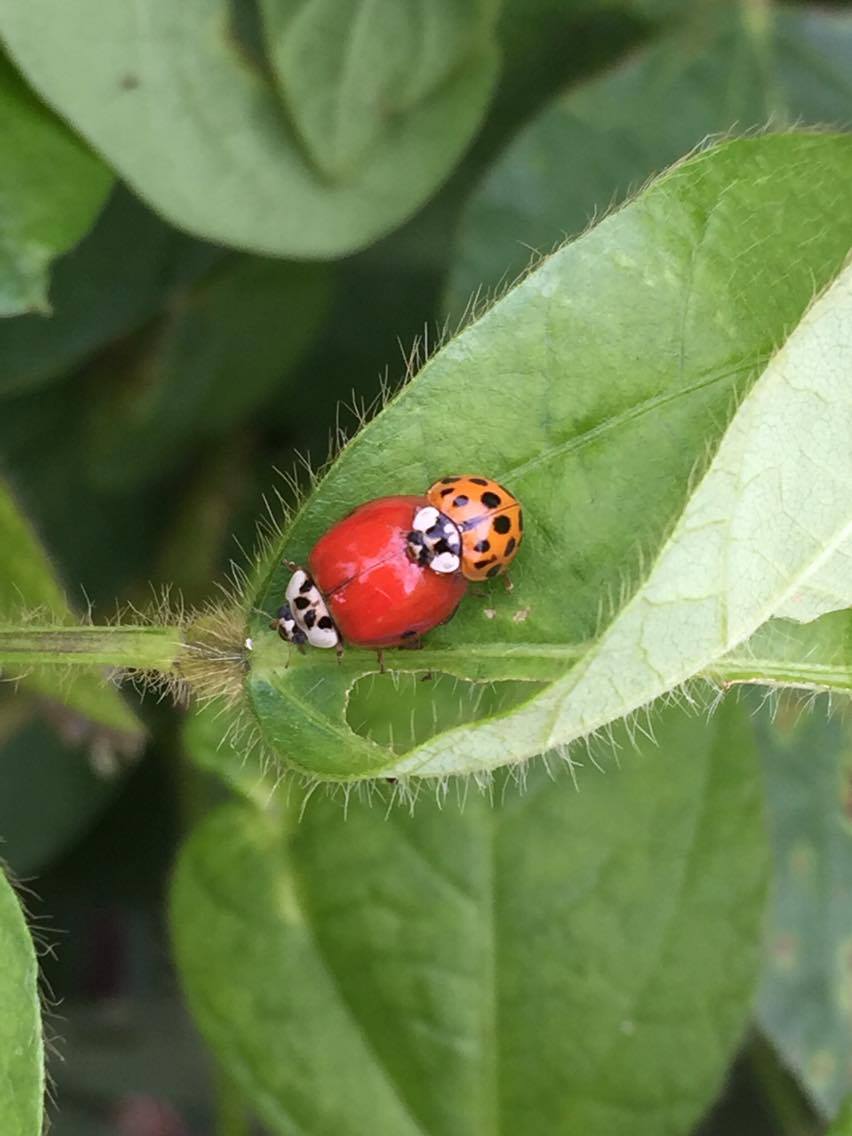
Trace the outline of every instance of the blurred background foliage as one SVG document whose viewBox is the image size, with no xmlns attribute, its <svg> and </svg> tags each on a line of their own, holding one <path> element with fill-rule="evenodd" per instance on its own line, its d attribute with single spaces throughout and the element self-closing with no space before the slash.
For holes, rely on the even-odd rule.
<svg viewBox="0 0 852 1136">
<path fill-rule="evenodd" d="M 152 50 L 130 71 L 115 59 L 93 58 L 87 30 L 102 18 L 102 5 L 3 1 L 0 26 L 9 54 L 0 58 L 0 467 L 4 503 L 15 501 L 33 530 L 5 528 L 0 601 L 8 613 L 20 598 L 12 549 L 31 545 L 44 560 L 43 589 L 26 601 L 68 618 L 72 609 L 108 619 L 116 604 L 145 606 L 165 587 L 200 605 L 252 544 L 263 498 L 290 492 L 279 470 L 301 483 L 358 420 L 348 407 L 369 406 L 404 375 L 409 351 L 455 326 L 473 294 L 492 294 L 555 244 L 576 233 L 710 134 L 771 125 L 848 123 L 852 117 L 852 10 L 763 0 L 484 0 L 466 5 L 435 4 L 418 36 L 397 0 L 378 5 L 351 59 L 334 3 L 306 5 L 313 17 L 295 22 L 284 2 L 222 4 L 214 36 L 196 4 L 150 3 Z M 36 680 L 0 690 L 0 838 L 10 870 L 38 892 L 29 905 L 58 949 L 42 962 L 57 1005 L 47 1018 L 65 1059 L 51 1064 L 62 1106 L 51 1130 L 58 1136 L 181 1136 L 248 1131 L 228 1081 L 212 1069 L 175 985 L 164 922 L 164 896 L 179 841 L 230 783 L 238 794 L 269 792 L 238 763 L 224 767 L 196 737 L 188 761 L 177 710 L 149 698 L 141 707 L 99 687 L 74 694 Z M 820 1132 L 851 1086 L 852 1028 L 850 723 L 821 705 L 807 717 L 785 702 L 777 716 L 752 706 L 765 779 L 776 872 L 756 1020 L 702 1133 L 799 1136 Z M 188 145 L 194 115 L 173 113 L 181 98 L 197 99 L 197 145 Z M 119 40 L 130 4 L 104 15 Z M 38 25 L 51 13 L 63 22 L 50 37 Z M 147 67 L 162 77 L 149 98 Z"/>
</svg>

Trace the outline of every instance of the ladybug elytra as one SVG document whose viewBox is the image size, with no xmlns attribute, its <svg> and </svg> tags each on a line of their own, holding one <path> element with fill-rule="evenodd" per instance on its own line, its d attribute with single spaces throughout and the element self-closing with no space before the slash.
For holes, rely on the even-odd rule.
<svg viewBox="0 0 852 1136">
<path fill-rule="evenodd" d="M 515 556 L 523 536 L 523 516 L 520 504 L 511 493 L 494 480 L 478 476 L 463 475 L 444 478 L 432 485 L 426 495 L 430 507 L 438 512 L 442 529 L 452 525 L 458 535 L 448 539 L 458 562 L 451 568 L 446 567 L 448 559 L 440 552 L 429 561 L 429 566 L 436 572 L 460 570 L 467 579 L 477 581 L 493 578 L 506 572 Z"/>
<path fill-rule="evenodd" d="M 358 507 L 324 534 L 309 554 L 307 570 L 296 568 L 286 591 L 287 619 L 280 610 L 276 625 L 282 637 L 297 645 L 339 648 L 341 640 L 357 647 L 415 646 L 423 634 L 452 617 L 468 585 L 461 574 L 453 576 L 424 571 L 407 553 L 407 539 L 414 513 L 423 503 L 423 497 L 396 496 L 376 499 Z"/>
<path fill-rule="evenodd" d="M 303 649 L 304 645 L 342 650 L 342 642 L 364 647 L 417 646 L 425 633 L 452 618 L 470 580 L 486 580 L 507 571 L 522 538 L 523 523 L 520 503 L 494 480 L 466 475 L 444 478 L 430 487 L 425 496 L 395 496 L 376 499 L 361 505 L 326 532 L 310 552 L 306 569 L 290 563 L 293 573 L 273 626 L 285 640 Z"/>
</svg>

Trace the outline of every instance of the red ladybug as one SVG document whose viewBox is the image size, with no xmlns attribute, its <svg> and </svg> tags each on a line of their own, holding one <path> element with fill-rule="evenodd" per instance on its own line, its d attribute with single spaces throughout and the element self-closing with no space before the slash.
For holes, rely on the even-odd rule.
<svg viewBox="0 0 852 1136">
<path fill-rule="evenodd" d="M 296 644 L 341 649 L 341 640 L 355 646 L 379 648 L 417 644 L 423 634 L 452 617 L 468 585 L 461 572 L 441 573 L 424 568 L 411 553 L 409 545 L 413 516 L 428 503 L 422 496 L 394 496 L 376 499 L 357 508 L 322 536 L 308 556 L 308 572 L 296 565 L 275 625 L 284 639 Z"/>
</svg>

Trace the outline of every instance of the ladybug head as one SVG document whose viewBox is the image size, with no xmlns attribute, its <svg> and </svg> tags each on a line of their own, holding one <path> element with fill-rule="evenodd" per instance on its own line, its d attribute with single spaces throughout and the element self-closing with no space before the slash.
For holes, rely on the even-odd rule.
<svg viewBox="0 0 852 1136">
<path fill-rule="evenodd" d="M 422 567 L 428 567 L 440 574 L 452 574 L 460 569 L 462 541 L 458 527 L 452 520 L 433 506 L 427 505 L 416 510 L 412 523 L 412 527 L 408 534 L 406 546 L 409 558 Z"/>
</svg>

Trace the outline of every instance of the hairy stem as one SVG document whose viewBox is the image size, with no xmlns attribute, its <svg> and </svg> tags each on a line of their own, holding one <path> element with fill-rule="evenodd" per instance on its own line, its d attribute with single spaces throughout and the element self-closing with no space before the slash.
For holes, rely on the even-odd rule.
<svg viewBox="0 0 852 1136">
<path fill-rule="evenodd" d="M 167 672 L 172 670 L 184 647 L 180 629 L 168 626 L 137 626 L 121 627 L 76 626 L 39 628 L 25 627 L 0 627 L 0 669 L 18 669 L 22 667 L 53 665 L 109 666 L 124 669 Z"/>
<path fill-rule="evenodd" d="M 801 660 L 794 662 L 782 662 L 775 660 L 764 660 L 731 655 L 707 668 L 703 674 L 720 685 L 745 684 L 824 691 L 852 692 L 852 666 L 822 664 Z"/>
</svg>

